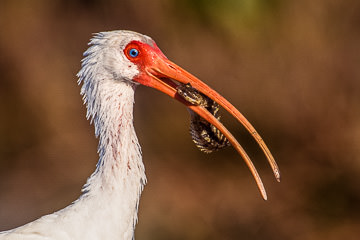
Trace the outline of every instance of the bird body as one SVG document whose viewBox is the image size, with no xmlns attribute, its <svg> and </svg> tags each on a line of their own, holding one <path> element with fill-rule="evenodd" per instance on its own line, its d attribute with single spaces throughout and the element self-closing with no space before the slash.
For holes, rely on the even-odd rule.
<svg viewBox="0 0 360 240">
<path fill-rule="evenodd" d="M 87 52 L 82 65 L 82 69 L 79 73 L 79 82 L 83 83 L 81 92 L 88 107 L 87 117 L 93 121 L 96 134 L 99 138 L 99 160 L 95 171 L 84 186 L 80 198 L 67 207 L 52 214 L 44 216 L 28 224 L 0 234 L 0 240 L 27 239 L 73 240 L 78 239 L 96 240 L 101 239 L 133 239 L 135 225 L 137 221 L 137 210 L 139 202 L 139 198 L 146 181 L 144 166 L 142 160 L 141 151 L 133 124 L 133 115 L 134 93 L 137 84 L 127 81 L 118 81 L 113 79 L 113 72 L 105 69 L 115 69 L 110 65 L 118 63 L 109 61 L 105 65 L 102 59 L 112 59 L 114 57 L 102 55 L 110 52 L 106 48 L 106 38 L 96 38 L 92 40 L 92 46 Z M 112 36 L 117 33 L 107 33 Z"/>
<path fill-rule="evenodd" d="M 80 84 L 82 84 L 81 93 L 87 108 L 87 117 L 94 124 L 95 134 L 99 139 L 98 151 L 99 157 L 95 172 L 89 177 L 82 190 L 81 196 L 69 206 L 52 214 L 46 215 L 32 222 L 20 227 L 0 233 L 0 240 L 78 240 L 82 239 L 91 240 L 129 240 L 134 239 L 134 231 L 137 220 L 137 214 L 140 196 L 146 182 L 145 170 L 142 160 L 141 150 L 133 124 L 133 110 L 135 89 L 140 84 L 154 88 L 163 92 L 182 103 L 219 129 L 235 148 L 244 158 L 255 178 L 261 192 L 266 200 L 266 194 L 256 170 L 242 148 L 222 124 L 214 116 L 201 106 L 192 105 L 176 94 L 176 81 L 186 84 L 191 83 L 193 87 L 212 98 L 237 118 L 243 120 L 243 116 L 229 103 L 217 93 L 199 80 L 167 59 L 157 47 L 152 39 L 144 35 L 129 31 L 100 32 L 91 39 L 89 49 L 85 52 L 81 70 L 78 74 Z M 277 167 L 273 162 L 271 154 L 266 147 L 263 142 L 259 142 L 256 135 L 252 133 L 264 151 L 270 153 L 270 161 L 276 176 Z M 253 127 L 249 124 L 242 122 L 248 129 Z"/>
</svg>

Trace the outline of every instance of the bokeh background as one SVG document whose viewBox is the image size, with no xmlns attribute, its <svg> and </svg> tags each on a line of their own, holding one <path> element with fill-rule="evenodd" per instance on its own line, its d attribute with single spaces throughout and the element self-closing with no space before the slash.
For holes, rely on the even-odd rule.
<svg viewBox="0 0 360 240">
<path fill-rule="evenodd" d="M 359 239 L 360 231 L 360 1 L 356 0 L 237 0 L 127 0 L 72 0 L 0 0 L 0 231 L 12 228 L 64 207 L 79 196 L 81 187 L 95 168 L 97 160 L 97 141 L 87 120 L 75 76 L 80 67 L 80 61 L 92 33 L 108 30 L 125 29 L 137 31 L 151 36 L 170 59 L 194 74 L 224 95 L 251 121 L 267 143 L 279 164 L 282 174 L 282 182 L 277 184 L 261 151 L 246 131 L 224 111 L 223 122 L 239 140 L 255 163 L 268 191 L 269 201 L 263 201 L 249 172 L 239 155 L 231 148 L 209 155 L 203 154 L 195 148 L 188 133 L 189 117 L 184 107 L 166 96 L 146 87 L 139 87 L 136 93 L 135 124 L 143 152 L 148 182 L 140 201 L 139 220 L 136 230 L 137 239 Z"/>
</svg>

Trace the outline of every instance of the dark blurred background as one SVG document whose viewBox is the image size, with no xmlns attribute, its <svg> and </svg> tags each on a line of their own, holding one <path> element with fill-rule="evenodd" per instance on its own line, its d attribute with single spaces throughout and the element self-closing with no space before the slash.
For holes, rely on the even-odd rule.
<svg viewBox="0 0 360 240">
<path fill-rule="evenodd" d="M 360 39 L 360 2 L 356 0 L 302 0 L 195 0 L 130 0 L 126 1 L 112 0 L 71 1 L 55 0 L 0 0 L 0 231 L 12 228 L 62 208 L 78 197 L 82 186 L 95 168 L 97 160 L 97 144 L 93 128 L 85 118 L 85 111 L 76 81 L 82 55 L 92 34 L 100 31 L 122 29 L 137 31 L 152 37 L 169 58 L 206 82 L 232 102 L 253 124 L 269 146 L 282 171 L 282 183 L 276 182 L 262 152 L 245 130 L 225 112 L 222 120 L 248 152 L 263 178 L 270 200 L 262 201 L 250 172 L 232 147 L 207 156 L 195 148 L 188 133 L 189 117 L 185 107 L 166 96 L 146 87 L 139 87 L 136 92 L 135 119 L 136 130 L 142 147 L 148 182 L 140 201 L 139 220 L 136 230 L 136 239 L 359 239 L 360 233 Z"/>
</svg>

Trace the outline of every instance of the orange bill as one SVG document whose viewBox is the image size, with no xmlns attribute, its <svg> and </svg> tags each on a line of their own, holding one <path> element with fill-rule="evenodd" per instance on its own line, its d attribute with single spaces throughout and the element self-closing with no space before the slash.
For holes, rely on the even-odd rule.
<svg viewBox="0 0 360 240">
<path fill-rule="evenodd" d="M 140 73 L 134 80 L 139 83 L 156 89 L 179 101 L 220 130 L 242 157 L 250 170 L 256 182 L 262 196 L 266 201 L 267 197 L 266 192 L 261 179 L 253 163 L 243 148 L 229 131 L 224 127 L 222 123 L 218 120 L 207 110 L 204 107 L 193 105 L 185 100 L 177 94 L 177 87 L 179 83 L 184 84 L 190 83 L 192 87 L 210 98 L 219 104 L 240 122 L 250 133 L 259 145 L 265 154 L 277 181 L 280 181 L 280 171 L 270 151 L 261 137 L 247 119 L 228 101 L 218 93 L 200 80 L 166 58 L 155 44 L 152 46 L 138 42 L 134 42 L 133 45 L 136 45 L 139 49 L 141 53 L 141 59 L 136 62 L 140 70 Z"/>
</svg>

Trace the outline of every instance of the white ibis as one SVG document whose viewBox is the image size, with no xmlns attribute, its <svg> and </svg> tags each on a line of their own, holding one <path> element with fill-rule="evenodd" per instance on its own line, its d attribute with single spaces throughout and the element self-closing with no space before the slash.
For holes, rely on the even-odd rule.
<svg viewBox="0 0 360 240">
<path fill-rule="evenodd" d="M 189 84 L 195 89 L 219 104 L 237 119 L 248 130 L 258 143 L 264 152 L 278 181 L 280 180 L 280 172 L 269 150 L 257 132 L 239 111 L 220 95 L 204 83 L 169 60 L 165 56 L 150 37 L 130 31 L 113 31 L 97 33 L 92 39 L 82 61 L 82 67 L 78 74 L 78 83 L 82 84 L 81 93 L 87 108 L 87 118 L 93 122 L 95 127 L 95 133 L 99 140 L 98 150 L 99 154 L 99 160 L 95 171 L 88 179 L 82 190 L 81 196 L 69 206 L 56 212 L 42 217 L 21 227 L 0 233 L 0 239 L 17 239 L 76 240 L 80 239 L 95 240 L 134 239 L 134 230 L 137 220 L 137 213 L 140 195 L 146 182 L 145 172 L 140 148 L 133 124 L 133 115 L 134 93 L 137 85 L 145 85 L 156 89 L 179 101 L 218 129 L 229 141 L 244 159 L 255 179 L 263 198 L 267 198 L 262 182 L 253 164 L 241 146 L 231 134 L 219 121 L 214 115 L 201 105 L 195 105 L 181 97 L 177 92 L 177 86 Z"/>
</svg>

